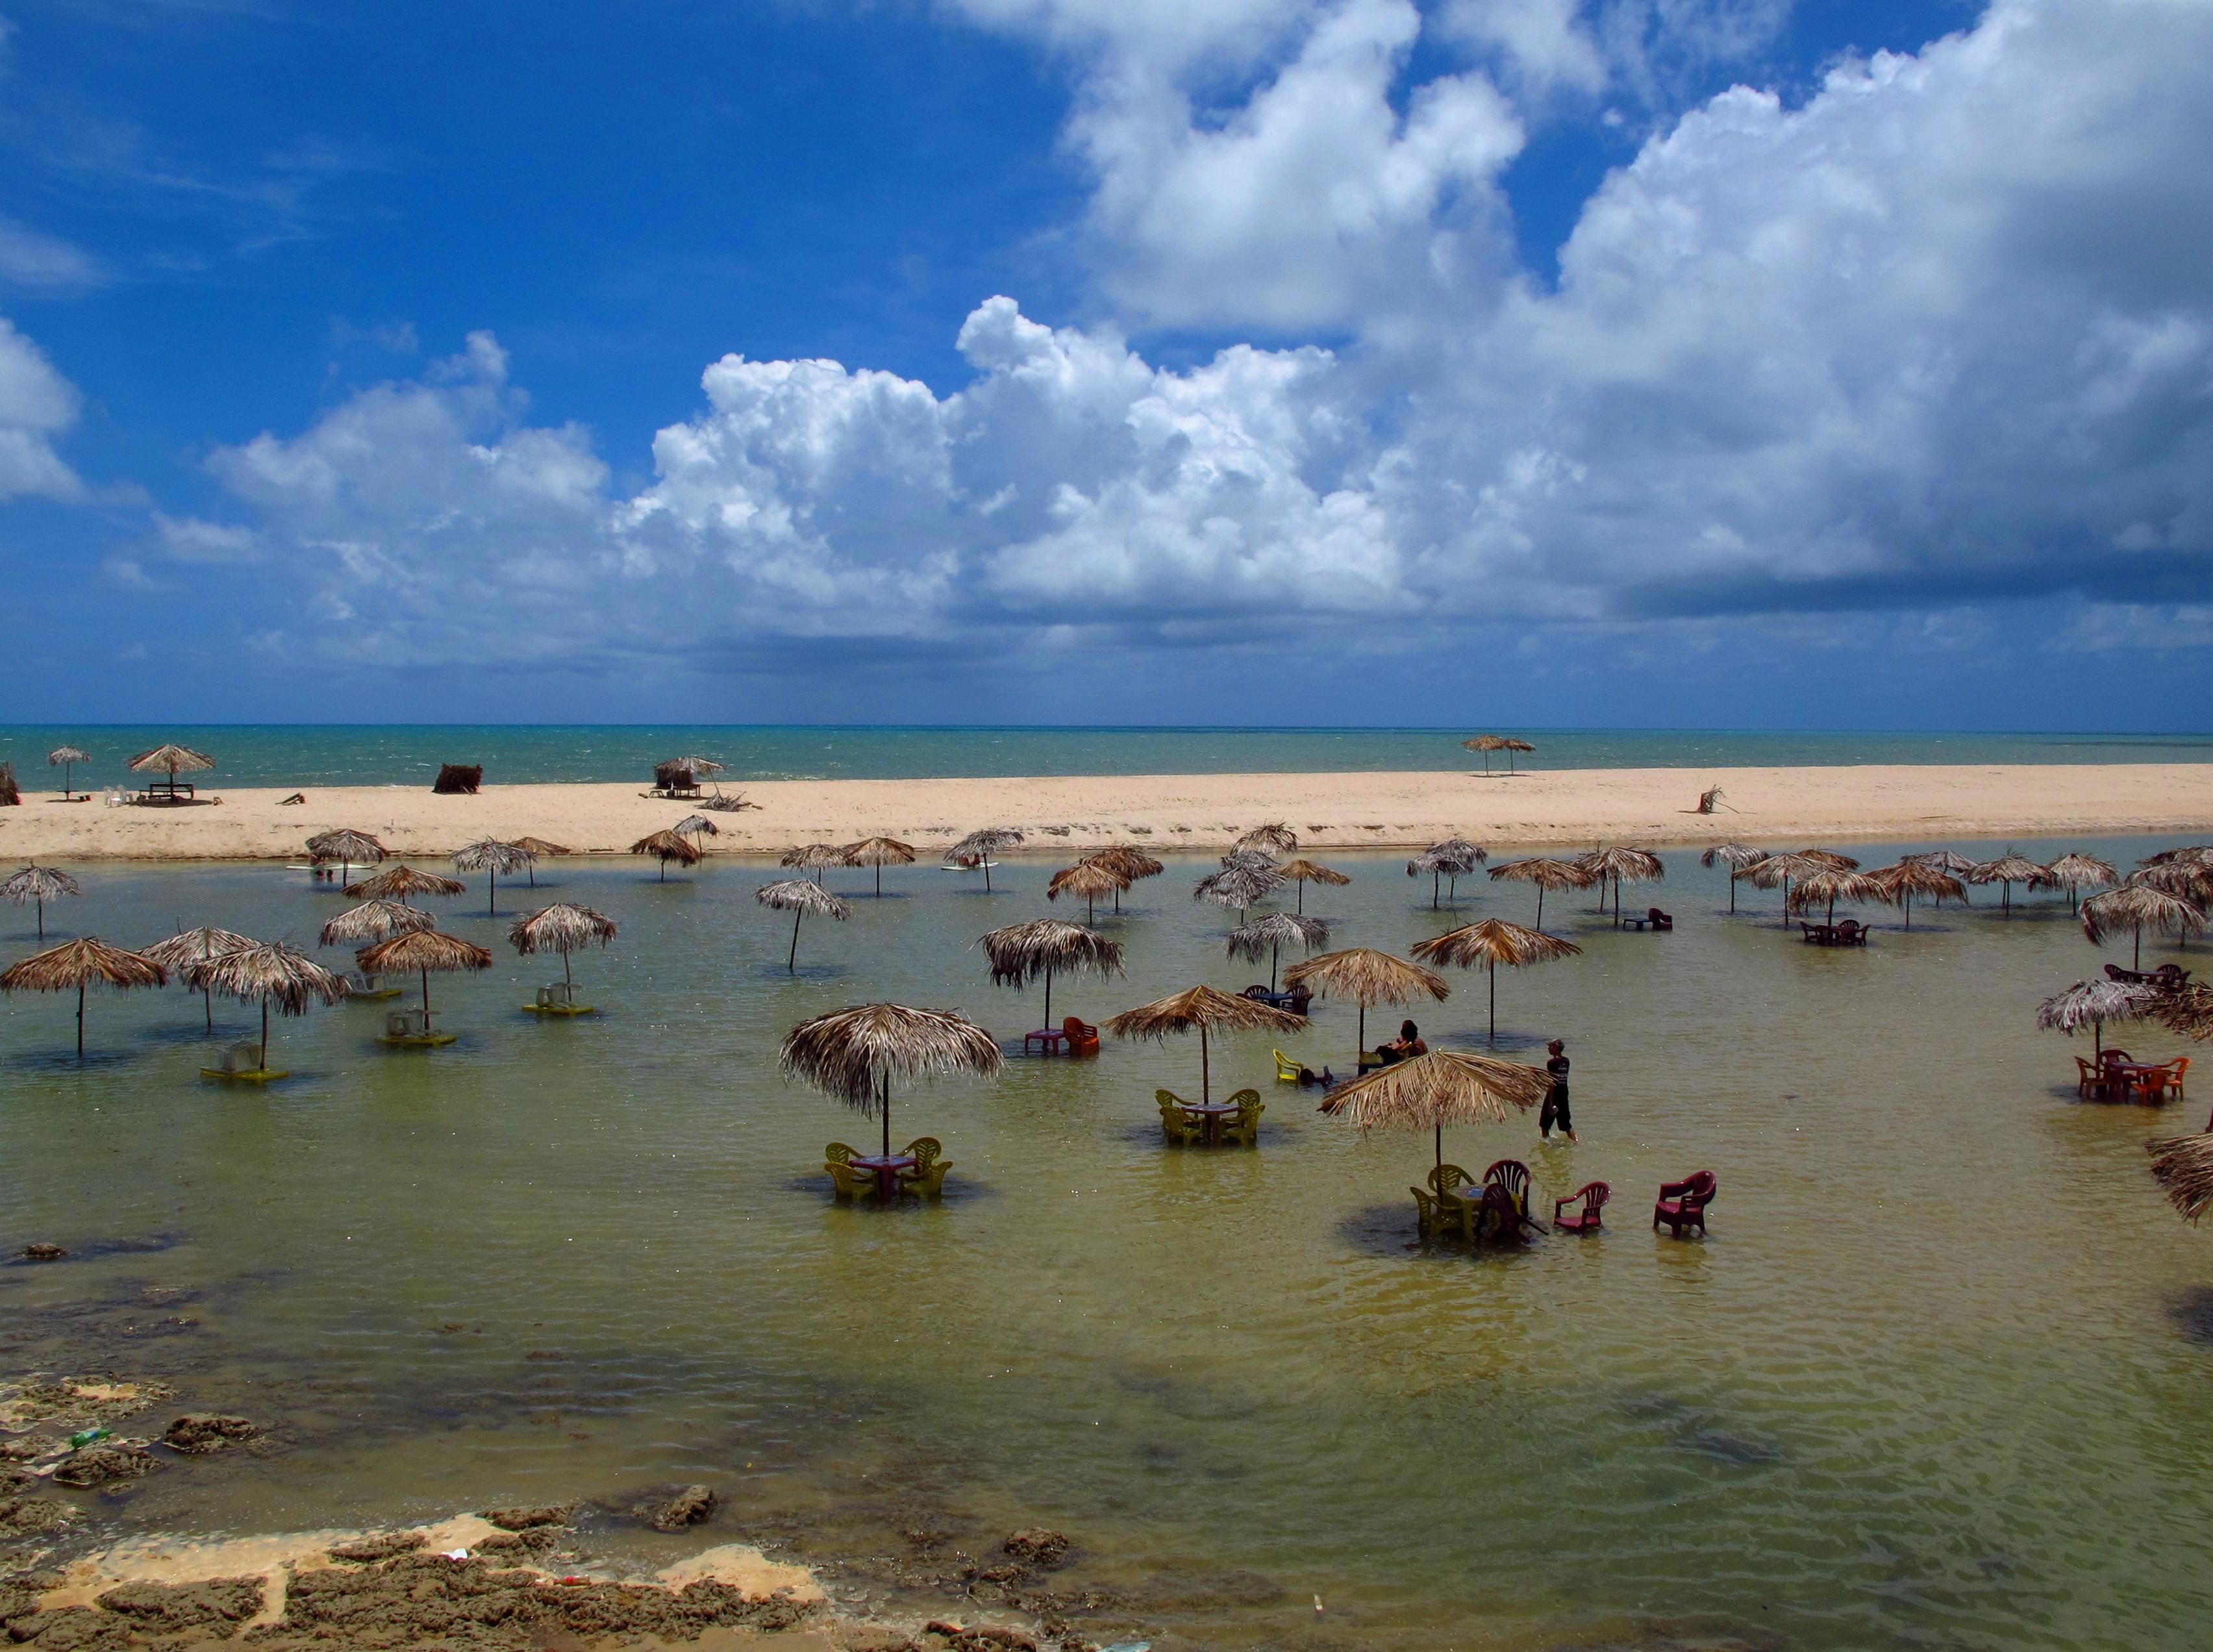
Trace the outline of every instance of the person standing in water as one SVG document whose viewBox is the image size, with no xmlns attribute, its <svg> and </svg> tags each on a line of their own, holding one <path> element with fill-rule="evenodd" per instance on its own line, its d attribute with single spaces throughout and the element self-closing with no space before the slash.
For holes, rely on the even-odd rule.
<svg viewBox="0 0 2213 1652">
<path fill-rule="evenodd" d="M 1564 1041 L 1557 1039 L 1549 1042 L 1545 1070 L 1551 1076 L 1551 1085 L 1541 1107 L 1539 1123 L 1541 1138 L 1548 1140 L 1556 1125 L 1572 1143 L 1579 1141 L 1572 1124 L 1570 1102 L 1570 1061 L 1564 1052 Z"/>
</svg>

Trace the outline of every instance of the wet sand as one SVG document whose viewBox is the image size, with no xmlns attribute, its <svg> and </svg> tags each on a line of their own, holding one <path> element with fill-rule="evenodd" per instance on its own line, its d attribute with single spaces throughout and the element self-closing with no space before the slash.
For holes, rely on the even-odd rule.
<svg viewBox="0 0 2213 1652">
<path fill-rule="evenodd" d="M 1545 771 L 1516 774 L 1407 772 L 957 778 L 900 781 L 799 781 L 723 786 L 759 808 L 709 816 L 719 827 L 711 851 L 766 854 L 802 842 L 848 842 L 880 833 L 906 839 L 930 856 L 979 826 L 1012 826 L 1027 834 L 1021 852 L 1051 855 L 1126 839 L 1176 850 L 1217 850 L 1262 822 L 1285 821 L 1308 848 L 1417 846 L 1456 834 L 1485 844 L 1587 846 L 1600 840 L 1661 844 L 1742 839 L 1766 847 L 1869 838 L 2202 833 L 2213 823 L 2213 765 L 2109 765 Z M 477 796 L 441 796 L 418 787 L 316 788 L 290 806 L 290 789 L 225 789 L 216 780 L 198 806 L 161 808 L 61 802 L 55 794 L 26 794 L 22 808 L 0 809 L 0 859 L 23 861 L 297 859 L 308 836 L 342 826 L 374 832 L 397 856 L 441 858 L 475 838 L 538 835 L 587 854 L 621 853 L 635 840 L 695 812 L 698 803 L 650 797 L 625 784 L 489 785 Z M 1712 816 L 1695 812 L 1700 791 L 1718 785 L 1724 796 Z"/>
</svg>

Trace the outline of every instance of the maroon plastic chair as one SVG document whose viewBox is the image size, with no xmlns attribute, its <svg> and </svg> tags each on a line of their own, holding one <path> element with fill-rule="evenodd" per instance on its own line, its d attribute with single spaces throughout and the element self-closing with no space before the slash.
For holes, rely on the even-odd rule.
<svg viewBox="0 0 2213 1652">
<path fill-rule="evenodd" d="M 1681 1237 L 1686 1226 L 1695 1225 L 1702 1235 L 1707 1231 L 1704 1211 L 1717 1192 L 1717 1180 L 1710 1171 L 1701 1170 L 1684 1180 L 1662 1184 L 1655 1209 L 1653 1225 L 1655 1231 L 1664 1221 L 1675 1237 Z"/>
<path fill-rule="evenodd" d="M 1603 1181 L 1592 1181 L 1570 1197 L 1556 1200 L 1553 1226 L 1566 1232 L 1588 1233 L 1599 1230 L 1602 1225 L 1600 1211 L 1610 1198 L 1610 1186 Z M 1568 1208 L 1581 1201 L 1581 1210 L 1570 1211 Z"/>
<path fill-rule="evenodd" d="M 1674 925 L 1672 915 L 1662 911 L 1655 906 L 1648 910 L 1648 922 L 1655 932 L 1672 931 Z"/>
</svg>

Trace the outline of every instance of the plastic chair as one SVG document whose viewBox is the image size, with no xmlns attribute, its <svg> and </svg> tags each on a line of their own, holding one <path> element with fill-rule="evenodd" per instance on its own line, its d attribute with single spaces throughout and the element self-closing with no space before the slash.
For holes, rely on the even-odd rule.
<svg viewBox="0 0 2213 1652">
<path fill-rule="evenodd" d="M 1156 1091 L 1164 1137 L 1171 1145 L 1189 1146 L 1203 1138 L 1203 1126 L 1184 1113 L 1182 1101 L 1172 1093 L 1163 1089 Z"/>
<path fill-rule="evenodd" d="M 2079 1056 L 2074 1058 L 2078 1069 L 2078 1099 L 2088 1099 L 2094 1094 L 2100 1095 L 2106 1094 L 2108 1080 L 2100 1065 Z"/>
<path fill-rule="evenodd" d="M 2191 1062 L 2191 1057 L 2182 1055 L 2167 1064 L 2166 1069 L 2166 1087 L 2171 1090 L 2178 1099 L 2186 1099 L 2184 1088 L 2185 1077 Z"/>
<path fill-rule="evenodd" d="M 1295 1083 L 1299 1081 L 1303 1064 L 1287 1056 L 1278 1049 L 1272 1051 L 1277 1066 L 1277 1082 Z"/>
<path fill-rule="evenodd" d="M 1717 1180 L 1712 1172 L 1702 1170 L 1684 1180 L 1662 1184 L 1655 1205 L 1653 1225 L 1655 1231 L 1664 1221 L 1674 1236 L 1680 1238 L 1686 1227 L 1695 1225 L 1702 1235 L 1707 1231 L 1704 1211 L 1717 1192 Z"/>
<path fill-rule="evenodd" d="M 1527 1166 L 1518 1160 L 1504 1159 L 1495 1162 L 1485 1170 L 1483 1180 L 1484 1186 L 1499 1188 L 1506 1202 L 1500 1213 L 1503 1216 L 1510 1210 L 1512 1228 L 1516 1233 L 1525 1228 L 1541 1231 L 1529 1212 L 1530 1175 Z"/>
<path fill-rule="evenodd" d="M 864 1172 L 856 1172 L 842 1161 L 828 1161 L 824 1167 L 832 1180 L 835 1198 L 841 1202 L 874 1199 L 877 1194 L 878 1184 L 874 1175 Z"/>
<path fill-rule="evenodd" d="M 1649 908 L 1647 917 L 1649 924 L 1655 932 L 1672 931 L 1674 923 L 1672 915 L 1655 907 Z"/>
<path fill-rule="evenodd" d="M 1224 1121 L 1222 1137 L 1226 1141 L 1251 1147 L 1257 1146 L 1258 1124 L 1265 1107 L 1256 1089 L 1247 1088 L 1235 1093 L 1228 1098 L 1229 1102 L 1238 1107 L 1235 1119 Z"/>
<path fill-rule="evenodd" d="M 1074 1016 L 1068 1016 L 1062 1024 L 1065 1052 L 1070 1056 L 1094 1056 L 1099 1053 L 1100 1046 L 1098 1028 Z"/>
<path fill-rule="evenodd" d="M 952 1162 L 942 1158 L 942 1143 L 935 1137 L 921 1137 L 909 1143 L 902 1151 L 917 1161 L 912 1168 L 899 1173 L 899 1179 L 904 1186 L 926 1198 L 941 1197 L 945 1173 Z"/>
<path fill-rule="evenodd" d="M 1567 1198 L 1556 1200 L 1553 1226 L 1562 1231 L 1584 1234 L 1597 1231 L 1602 1227 L 1601 1210 L 1610 1198 L 1610 1186 L 1603 1181 L 1592 1181 Z M 1579 1211 L 1570 1211 L 1568 1208 L 1580 1201 L 1582 1207 Z"/>
<path fill-rule="evenodd" d="M 1457 1190 L 1474 1186 L 1472 1177 L 1461 1167 L 1448 1164 L 1434 1167 L 1426 1179 L 1427 1188 L 1409 1187 L 1417 1203 L 1418 1230 L 1426 1237 L 1441 1229 L 1454 1230 L 1472 1240 L 1477 1204 Z"/>
<path fill-rule="evenodd" d="M 860 1149 L 842 1143 L 833 1142 L 825 1149 L 825 1161 L 838 1164 L 847 1164 L 851 1159 L 862 1155 Z"/>
</svg>

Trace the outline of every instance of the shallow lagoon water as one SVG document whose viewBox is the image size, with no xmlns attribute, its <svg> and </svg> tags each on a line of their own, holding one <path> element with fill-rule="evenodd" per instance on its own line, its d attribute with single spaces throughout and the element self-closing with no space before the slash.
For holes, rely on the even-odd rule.
<svg viewBox="0 0 2213 1652">
<path fill-rule="evenodd" d="M 2033 1029 L 2034 1001 L 2102 962 L 2056 900 L 1893 917 L 1865 953 L 1810 950 L 1777 930 L 1772 894 L 1725 917 L 1726 883 L 1682 854 L 1650 894 L 1678 915 L 1672 936 L 1616 933 L 1574 896 L 1546 905 L 1583 956 L 1500 982 L 1501 1047 L 1530 1059 L 1553 1033 L 1570 1040 L 1580 1147 L 1540 1145 L 1533 1121 L 1447 1133 L 1447 1156 L 1470 1167 L 1521 1156 L 1548 1200 L 1600 1177 L 1617 1191 L 1605 1234 L 1487 1253 L 1414 1245 L 1407 1188 L 1430 1161 L 1426 1136 L 1356 1137 L 1273 1078 L 1267 1039 L 1216 1044 L 1216 1089 L 1257 1085 L 1269 1106 L 1258 1151 L 1168 1151 L 1159 1143 L 1151 1091 L 1197 1088 L 1196 1047 L 1109 1045 L 1095 1063 L 1010 1059 L 1003 1078 L 900 1093 L 893 1136 L 938 1135 L 954 1165 L 942 1207 L 837 1209 L 815 1170 L 826 1140 L 869 1141 L 871 1125 L 777 1076 L 776 1040 L 807 1014 L 875 997 L 962 1009 L 1015 1045 L 1039 998 L 990 987 L 975 936 L 1039 911 L 1049 862 L 1009 863 L 997 893 L 927 866 L 829 878 L 856 898 L 851 922 L 805 926 L 796 979 L 782 970 L 785 924 L 752 903 L 765 868 L 728 860 L 662 885 L 635 864 L 560 864 L 531 890 L 437 904 L 444 926 L 495 947 L 494 971 L 430 986 L 458 1045 L 430 1053 L 379 1049 L 374 1005 L 280 1023 L 274 1052 L 295 1076 L 268 1091 L 202 1083 L 199 1001 L 179 992 L 93 996 L 87 1066 L 68 1060 L 70 1003 L 29 997 L 0 1004 L 0 1249 L 50 1238 L 76 1253 L 64 1265 L 0 1267 L 0 1354 L 9 1372 L 102 1367 L 170 1378 L 191 1401 L 271 1418 L 295 1449 L 163 1474 L 101 1513 L 118 1527 L 243 1531 L 384 1521 L 706 1479 L 732 1498 L 718 1535 L 783 1534 L 805 1556 L 879 1546 L 935 1518 L 1069 1530 L 1096 1576 L 1147 1586 L 1156 1646 L 1478 1647 L 1722 1640 L 1783 1648 L 2193 1646 L 2213 1602 L 2202 1539 L 2213 1512 L 2213 1239 L 2177 1222 L 2144 1173 L 2142 1141 L 2200 1125 L 2204 1098 L 2155 1113 L 2074 1100 L 2070 1041 Z M 198 921 L 307 942 L 342 898 L 268 867 L 93 869 L 52 927 L 134 943 Z M 1100 923 L 1129 945 L 1128 980 L 1058 982 L 1053 1010 L 1094 1019 L 1202 978 L 1234 989 L 1255 977 L 1221 952 L 1229 917 L 1187 899 L 1204 862 L 1185 860 Z M 1350 888 L 1308 892 L 1341 943 L 1405 947 L 1466 917 L 1530 917 L 1529 891 L 1467 881 L 1443 913 L 1396 860 L 1345 854 Z M 600 1016 L 543 1023 L 516 1008 L 555 967 L 505 948 L 504 917 L 545 898 L 583 899 L 622 922 L 616 947 L 576 960 Z M 1645 1229 L 1652 1188 L 1704 1166 L 1721 1177 L 1710 1241 L 1677 1244 Z M 1433 1044 L 1483 1041 L 1484 980 L 1414 1012 Z M 1351 1058 L 1353 1012 L 1328 1003 L 1287 1050 L 1316 1065 Z M 2118 1039 L 2141 1057 L 2180 1052 L 2171 1036 L 2131 1027 Z M 2084 844 L 2126 864 L 2154 844 Z M 9 955 L 34 944 L 11 908 Z"/>
</svg>

